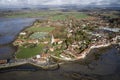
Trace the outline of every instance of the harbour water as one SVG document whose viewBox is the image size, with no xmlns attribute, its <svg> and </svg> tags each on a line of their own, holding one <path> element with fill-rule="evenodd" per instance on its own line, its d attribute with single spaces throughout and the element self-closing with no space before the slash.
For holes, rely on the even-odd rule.
<svg viewBox="0 0 120 80">
<path fill-rule="evenodd" d="M 36 18 L 0 18 L 0 59 L 11 59 L 13 55 L 15 52 L 15 50 L 13 46 L 11 46 L 12 41 L 14 41 L 17 36 L 20 32 L 22 30 L 26 28 L 31 25 L 32 25 L 33 21 L 35 21 Z"/>
</svg>

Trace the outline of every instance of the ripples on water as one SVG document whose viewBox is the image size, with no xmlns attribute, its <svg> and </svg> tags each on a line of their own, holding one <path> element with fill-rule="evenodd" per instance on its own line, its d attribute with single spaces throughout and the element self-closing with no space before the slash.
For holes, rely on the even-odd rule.
<svg viewBox="0 0 120 80">
<path fill-rule="evenodd" d="M 17 34 L 22 30 L 28 26 L 32 24 L 32 22 L 36 19 L 32 18 L 25 18 L 21 19 L 7 19 L 2 21 L 0 20 L 1 21 L 0 24 L 0 36 L 1 34 L 0 39 L 0 44 L 5 44 L 9 43 L 14 40 Z"/>
<path fill-rule="evenodd" d="M 15 48 L 12 46 L 11 46 L 7 45 L 9 46 L 4 46 L 0 47 L 0 59 L 8 59 L 12 58 L 15 52 Z"/>
<path fill-rule="evenodd" d="M 13 47 L 9 46 L 4 46 L 2 47 L 1 45 L 3 45 L 11 43 L 13 40 L 14 42 L 14 40 L 20 31 L 27 27 L 33 23 L 33 20 L 34 22 L 36 18 L 0 18 L 0 45 L 1 46 L 0 49 L 0 59 L 7 59 L 12 58 L 12 56 L 15 51 L 15 49 Z"/>
</svg>

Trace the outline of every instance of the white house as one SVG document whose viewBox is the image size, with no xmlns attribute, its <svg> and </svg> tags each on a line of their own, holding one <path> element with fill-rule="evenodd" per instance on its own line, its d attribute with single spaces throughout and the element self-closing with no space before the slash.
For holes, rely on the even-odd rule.
<svg viewBox="0 0 120 80">
<path fill-rule="evenodd" d="M 25 36 L 26 34 L 26 32 L 22 32 L 19 34 Z"/>
<path fill-rule="evenodd" d="M 38 59 L 42 57 L 40 55 L 36 55 L 37 60 Z"/>
</svg>

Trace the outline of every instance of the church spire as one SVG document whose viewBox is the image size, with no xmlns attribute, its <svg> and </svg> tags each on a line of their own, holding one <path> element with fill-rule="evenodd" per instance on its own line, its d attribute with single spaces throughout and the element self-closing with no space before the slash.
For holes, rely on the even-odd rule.
<svg viewBox="0 0 120 80">
<path fill-rule="evenodd" d="M 55 41 L 53 34 L 52 35 L 51 39 L 51 43 L 52 45 Z"/>
</svg>

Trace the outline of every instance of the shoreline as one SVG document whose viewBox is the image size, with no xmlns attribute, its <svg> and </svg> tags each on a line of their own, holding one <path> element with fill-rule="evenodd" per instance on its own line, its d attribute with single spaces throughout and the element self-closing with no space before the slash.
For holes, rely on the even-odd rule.
<svg viewBox="0 0 120 80">
<path fill-rule="evenodd" d="M 102 45 L 104 44 L 95 46 L 94 45 L 89 48 L 85 49 L 78 57 L 75 58 L 77 59 L 68 60 L 56 57 L 57 56 L 51 56 L 54 58 L 58 59 L 62 61 L 69 62 L 73 61 L 84 60 L 88 54 L 89 54 L 91 50 L 96 49 L 108 47 L 112 45 L 119 45 L 119 43 L 111 43 L 113 42 L 109 43 Z"/>
<path fill-rule="evenodd" d="M 7 46 L 11 46 L 15 52 L 10 54 L 12 54 L 12 56 L 8 59 L 13 59 L 11 60 L 15 59 L 15 57 L 17 50 L 18 50 L 16 46 L 13 45 L 13 42 L 18 38 L 20 32 L 21 32 L 30 27 L 36 22 L 37 18 L 33 18 L 33 22 L 32 20 L 28 25 L 24 26 L 24 28 L 23 29 L 19 31 L 19 33 L 18 33 L 14 36 L 13 40 L 9 42 L 4 44 L 0 44 L 0 48 Z M 16 18 L 14 19 L 18 19 L 20 18 Z M 11 18 L 10 17 L 10 19 L 11 19 Z M 30 19 L 31 19 L 31 18 L 30 17 Z M 3 60 L 4 60 L 4 59 L 3 58 Z"/>
<path fill-rule="evenodd" d="M 14 67 L 20 66 L 26 64 L 30 64 L 36 67 L 38 67 L 43 70 L 57 70 L 61 67 L 59 66 L 68 62 L 73 62 L 81 60 L 83 60 L 88 56 L 86 55 L 90 53 L 89 52 L 93 49 L 94 49 L 98 48 L 96 49 L 108 47 L 112 45 L 120 45 L 117 43 L 107 43 L 109 44 L 95 46 L 90 46 L 92 47 L 88 49 L 88 51 L 83 52 L 84 57 L 83 55 L 81 58 L 81 56 L 76 59 L 69 60 L 65 60 L 61 59 L 63 62 L 56 63 L 52 64 L 50 64 L 43 66 L 39 64 L 31 62 L 26 60 L 27 61 L 23 61 L 18 63 L 19 62 L 5 64 L 0 65 L 0 69 L 4 69 Z M 20 60 L 22 59 L 18 59 L 16 60 Z M 91 55 L 92 55 L 92 54 L 91 53 Z M 28 60 L 29 60 L 29 59 L 28 58 Z M 17 69 L 16 68 L 16 70 L 17 70 Z"/>
<path fill-rule="evenodd" d="M 32 19 L 36 19 L 32 21 L 28 26 L 23 26 L 26 27 L 19 31 L 19 32 L 16 36 L 15 34 L 15 37 L 11 42 L 3 44 L 0 44 L 0 48 L 2 46 L 10 45 L 18 38 L 20 31 L 21 32 L 30 27 L 35 23 L 38 18 L 34 18 Z M 8 17 L 8 19 L 9 19 L 9 18 Z M 11 18 L 10 17 L 10 19 L 11 19 Z M 15 19 L 16 19 L 16 18 L 15 17 Z M 31 19 L 31 18 L 30 17 L 30 19 Z"/>
<path fill-rule="evenodd" d="M 116 45 L 118 43 L 110 43 L 106 44 L 103 45 L 102 43 L 102 45 L 92 46 L 87 50 L 89 51 L 83 52 L 82 56 L 83 55 L 82 57 L 78 57 L 78 59 L 85 58 L 86 58 L 87 54 L 89 54 L 89 53 L 92 49 L 96 49 L 108 47 L 112 45 Z"/>
</svg>

